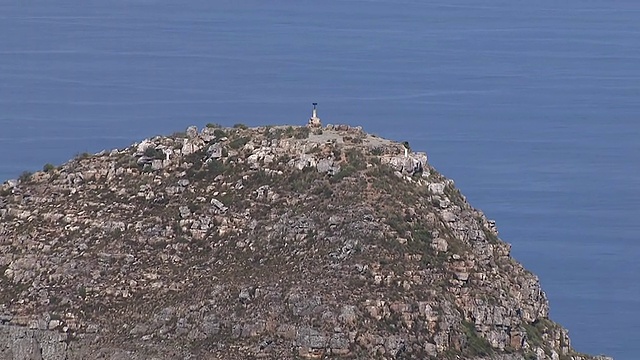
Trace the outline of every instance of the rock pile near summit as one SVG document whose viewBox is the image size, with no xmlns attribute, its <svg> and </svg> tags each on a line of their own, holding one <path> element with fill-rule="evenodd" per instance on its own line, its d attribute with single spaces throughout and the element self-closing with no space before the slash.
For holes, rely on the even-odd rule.
<svg viewBox="0 0 640 360">
<path fill-rule="evenodd" d="M 300 359 L 323 358 L 368 359 L 533 359 L 574 360 L 595 358 L 574 352 L 566 330 L 549 319 L 549 305 L 536 277 L 510 257 L 510 246 L 499 239 L 495 223 L 470 206 L 451 182 L 429 165 L 426 154 L 408 151 L 405 145 L 374 136 L 351 126 L 230 128 L 209 125 L 201 130 L 191 126 L 186 132 L 150 138 L 124 149 L 81 155 L 58 167 L 47 166 L 45 171 L 25 175 L 0 187 L 0 359 Z"/>
</svg>

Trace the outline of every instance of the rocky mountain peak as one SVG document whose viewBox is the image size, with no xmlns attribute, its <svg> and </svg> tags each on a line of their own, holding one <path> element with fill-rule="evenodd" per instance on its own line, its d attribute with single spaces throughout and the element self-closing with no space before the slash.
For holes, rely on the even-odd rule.
<svg viewBox="0 0 640 360">
<path fill-rule="evenodd" d="M 510 257 L 510 246 L 498 238 L 495 223 L 470 206 L 452 182 L 429 165 L 426 154 L 411 151 L 408 145 L 384 139 L 347 125 L 319 127 L 271 126 L 250 128 L 240 124 L 230 129 L 210 124 L 200 130 L 190 126 L 185 132 L 150 138 L 123 149 L 80 155 L 62 165 L 24 176 L 0 185 L 0 344 L 1 359 L 172 359 L 331 358 L 372 359 L 594 359 L 572 350 L 566 330 L 549 319 L 549 305 L 536 277 Z"/>
</svg>

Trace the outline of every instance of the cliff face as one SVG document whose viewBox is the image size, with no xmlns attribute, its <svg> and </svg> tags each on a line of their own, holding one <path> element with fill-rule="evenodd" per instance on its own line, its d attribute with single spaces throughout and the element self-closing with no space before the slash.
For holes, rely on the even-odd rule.
<svg viewBox="0 0 640 360">
<path fill-rule="evenodd" d="M 210 125 L 199 132 L 194 126 L 181 134 L 149 139 L 125 149 L 78 157 L 57 168 L 20 177 L 0 188 L 0 359 L 75 359 L 90 358 L 133 359 L 214 358 L 225 359 L 276 358 L 483 359 L 593 359 L 573 352 L 565 329 L 548 319 L 548 303 L 536 277 L 511 258 L 509 245 L 499 239 L 494 223 L 469 205 L 453 184 L 428 165 L 426 154 L 406 152 L 403 145 L 364 133 L 361 129 L 341 125 L 312 130 L 306 127 L 220 128 Z"/>
</svg>

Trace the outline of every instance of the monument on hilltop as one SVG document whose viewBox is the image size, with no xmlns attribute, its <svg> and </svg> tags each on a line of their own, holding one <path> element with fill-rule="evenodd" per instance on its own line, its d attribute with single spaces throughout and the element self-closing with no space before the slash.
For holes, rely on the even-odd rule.
<svg viewBox="0 0 640 360">
<path fill-rule="evenodd" d="M 312 111 L 312 115 L 308 122 L 308 126 L 310 127 L 319 128 L 317 127 L 322 127 L 321 120 L 317 115 L 317 107 L 318 103 L 313 102 L 315 103 L 312 103 L 313 107 Z"/>
</svg>

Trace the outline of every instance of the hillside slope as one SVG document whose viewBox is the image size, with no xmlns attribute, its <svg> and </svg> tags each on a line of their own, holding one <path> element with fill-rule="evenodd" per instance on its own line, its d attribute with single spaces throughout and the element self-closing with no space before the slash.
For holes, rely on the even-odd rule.
<svg viewBox="0 0 640 360">
<path fill-rule="evenodd" d="M 154 137 L 125 149 L 91 155 L 83 154 L 59 167 L 46 166 L 44 170 L 1 185 L 0 191 L 0 359 L 174 359 L 331 358 L 362 359 L 594 359 L 574 352 L 565 329 L 548 319 L 549 305 L 536 277 L 510 257 L 510 246 L 499 239 L 495 224 L 469 205 L 452 183 L 428 164 L 426 154 L 406 151 L 404 146 L 348 126 L 302 127 L 220 128 L 211 124 L 200 131 L 191 126 L 185 133 Z"/>
</svg>

